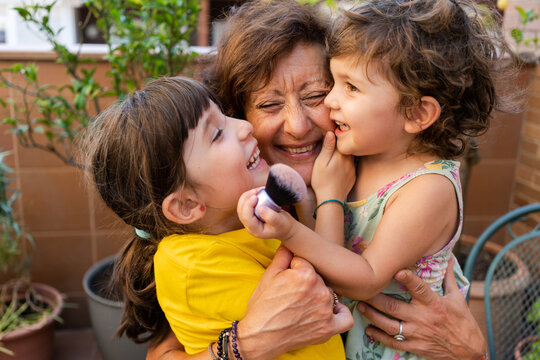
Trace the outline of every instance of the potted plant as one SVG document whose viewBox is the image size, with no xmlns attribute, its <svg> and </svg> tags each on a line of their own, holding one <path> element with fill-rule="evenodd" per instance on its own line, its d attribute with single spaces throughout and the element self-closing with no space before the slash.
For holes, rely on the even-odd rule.
<svg viewBox="0 0 540 360">
<path fill-rule="evenodd" d="M 26 232 L 19 224 L 16 218 L 13 205 L 19 193 L 8 187 L 11 182 L 10 174 L 12 170 L 3 162 L 8 152 L 0 152 L 0 268 L 4 274 L 9 273 L 11 279 L 0 285 L 0 359 L 8 359 L 35 360 L 42 359 L 53 360 L 54 321 L 58 320 L 63 304 L 63 298 L 57 290 L 47 285 L 31 282 L 28 269 L 30 259 L 28 246 L 33 244 L 31 235 Z"/>
<path fill-rule="evenodd" d="M 196 55 L 189 46 L 190 35 L 195 27 L 199 10 L 198 0 L 175 1 L 167 0 L 144 2 L 136 0 L 85 0 L 85 4 L 104 38 L 107 51 L 101 59 L 82 57 L 80 49 L 73 51 L 57 40 L 62 29 L 56 30 L 49 22 L 55 3 L 45 5 L 41 3 L 15 9 L 25 23 L 32 25 L 46 38 L 57 57 L 57 62 L 65 67 L 66 73 L 65 86 L 55 86 L 40 83 L 39 67 L 32 63 L 19 63 L 0 70 L 0 86 L 8 87 L 14 95 L 6 101 L 0 100 L 0 104 L 11 109 L 10 115 L 2 119 L 3 123 L 9 125 L 22 146 L 39 149 L 53 154 L 67 164 L 85 170 L 77 155 L 77 145 L 82 133 L 106 104 L 121 99 L 129 92 L 140 88 L 146 80 L 160 76 L 170 76 L 189 73 L 189 67 Z M 108 277 L 114 256 L 92 266 L 85 276 L 83 286 L 87 294 L 95 336 L 104 359 L 131 358 L 144 358 L 147 349 L 138 345 L 137 356 L 130 350 L 108 350 L 109 345 L 133 347 L 132 341 L 117 341 L 112 338 L 118 324 L 123 305 L 110 291 L 101 291 L 108 283 L 99 279 Z M 105 62 L 110 66 L 105 83 L 96 75 L 97 61 Z M 96 309 L 99 304 L 115 308 L 115 315 L 106 315 L 110 309 Z"/>
</svg>

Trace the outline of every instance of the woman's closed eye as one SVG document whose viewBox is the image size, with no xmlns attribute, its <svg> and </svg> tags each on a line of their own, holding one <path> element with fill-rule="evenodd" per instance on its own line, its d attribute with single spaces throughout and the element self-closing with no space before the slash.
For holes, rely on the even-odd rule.
<svg viewBox="0 0 540 360">
<path fill-rule="evenodd" d="M 311 106 L 316 106 L 322 103 L 327 94 L 327 92 L 323 92 L 319 93 L 311 94 L 302 98 L 302 101 L 306 103 Z"/>
<path fill-rule="evenodd" d="M 266 102 L 256 105 L 256 109 L 264 110 L 269 111 L 278 109 L 281 105 L 282 107 L 282 103 L 278 102 Z"/>
</svg>

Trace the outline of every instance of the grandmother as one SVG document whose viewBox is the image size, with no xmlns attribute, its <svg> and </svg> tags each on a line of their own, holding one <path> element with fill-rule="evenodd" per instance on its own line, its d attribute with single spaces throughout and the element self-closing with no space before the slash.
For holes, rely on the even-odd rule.
<svg viewBox="0 0 540 360">
<path fill-rule="evenodd" d="M 231 12 L 228 29 L 219 42 L 217 54 L 203 74 L 203 81 L 222 99 L 224 111 L 229 115 L 252 122 L 261 153 L 268 163 L 284 163 L 296 169 L 309 186 L 314 160 L 321 151 L 324 134 L 335 129 L 323 101 L 332 84 L 325 55 L 325 37 L 327 24 L 314 10 L 293 0 L 254 0 Z M 332 294 L 310 264 L 303 259 L 294 257 L 285 249 L 280 249 L 262 279 L 251 299 L 245 316 L 238 325 L 238 340 L 242 357 L 247 360 L 271 359 L 297 348 L 326 341 L 334 334 L 343 332 L 352 326 L 352 319 L 347 310 L 340 306 L 333 310 Z M 446 295 L 441 297 L 431 292 L 428 286 L 408 270 L 402 270 L 395 276 L 412 292 L 413 300 L 408 304 L 380 294 L 358 308 L 378 327 L 368 329 L 368 335 L 395 349 L 410 351 L 428 358 L 445 359 L 480 359 L 486 348 L 484 339 L 476 322 L 463 304 L 464 300 L 457 288 L 453 274 L 449 273 L 445 282 Z M 211 359 L 209 352 L 188 356 L 172 334 L 159 345 L 149 349 L 147 359 Z M 400 342 L 393 338 L 400 330 L 400 319 L 405 340 Z"/>
</svg>

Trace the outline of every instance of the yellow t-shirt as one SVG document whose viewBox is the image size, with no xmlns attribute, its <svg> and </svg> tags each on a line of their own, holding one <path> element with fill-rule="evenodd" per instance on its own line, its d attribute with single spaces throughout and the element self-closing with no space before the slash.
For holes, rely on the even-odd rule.
<svg viewBox="0 0 540 360">
<path fill-rule="evenodd" d="M 280 243 L 277 239 L 260 239 L 252 236 L 244 229 L 217 235 L 203 235 L 199 234 L 173 235 L 163 238 L 154 257 L 154 263 L 157 297 L 172 329 L 189 354 L 194 354 L 206 350 L 210 342 L 216 341 L 221 331 L 231 326 L 232 320 L 241 320 L 244 316 L 248 302 L 264 271 L 271 261 Z M 334 360 L 345 359 L 341 337 L 337 334 L 324 344 L 308 346 L 302 349 L 282 355 L 278 359 Z"/>
</svg>

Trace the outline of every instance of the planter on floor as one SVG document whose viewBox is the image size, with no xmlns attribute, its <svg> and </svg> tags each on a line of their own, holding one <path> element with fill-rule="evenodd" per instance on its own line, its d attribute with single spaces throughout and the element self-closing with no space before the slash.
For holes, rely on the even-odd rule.
<svg viewBox="0 0 540 360">
<path fill-rule="evenodd" d="M 86 273 L 83 280 L 83 286 L 87 296 L 91 321 L 94 335 L 99 349 L 104 360 L 116 360 L 120 359 L 141 360 L 146 359 L 147 347 L 143 344 L 137 344 L 125 337 L 119 338 L 114 336 L 116 330 L 120 325 L 123 303 L 114 299 L 108 290 L 108 282 L 112 273 L 115 258 L 114 256 L 105 259 L 93 265 Z"/>
</svg>

